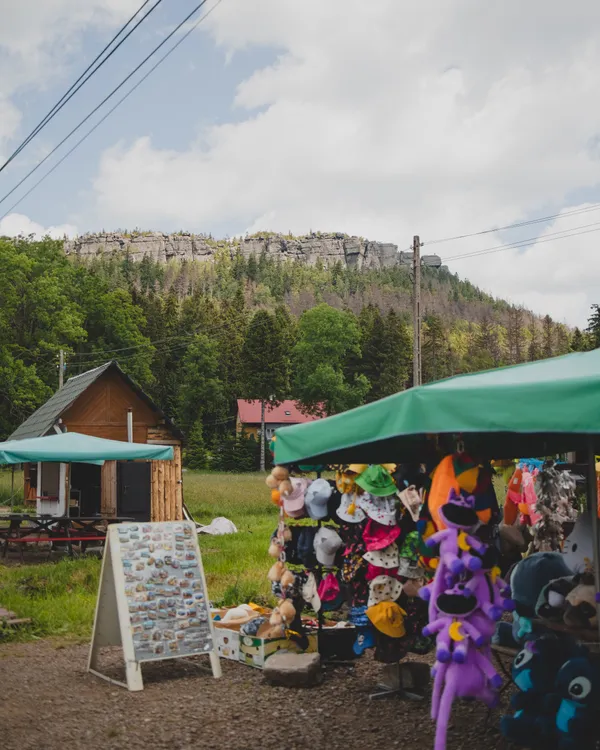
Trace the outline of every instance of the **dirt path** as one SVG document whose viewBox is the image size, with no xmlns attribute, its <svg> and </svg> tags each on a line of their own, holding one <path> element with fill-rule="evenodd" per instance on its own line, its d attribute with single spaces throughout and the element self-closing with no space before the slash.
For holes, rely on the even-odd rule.
<svg viewBox="0 0 600 750">
<path fill-rule="evenodd" d="M 367 657 L 360 660 L 352 672 L 341 668 L 327 674 L 323 685 L 307 692 L 266 686 L 259 670 L 223 660 L 223 679 L 217 682 L 201 668 L 207 661 L 176 661 L 144 666 L 145 691 L 134 694 L 86 674 L 87 646 L 58 646 L 45 640 L 32 644 L 7 644 L 0 647 L 0 746 L 5 750 L 56 750 L 100 747 L 104 750 L 182 750 L 190 748 L 220 748 L 238 750 L 368 750 L 375 747 L 432 750 L 433 738 L 428 702 L 417 704 L 393 698 L 370 702 L 367 695 L 374 690 L 382 667 Z M 448 750 L 485 750 L 506 747 L 497 731 L 500 712 L 495 710 L 486 726 L 487 711 L 481 704 L 461 704 L 454 710 L 454 727 L 449 733 Z M 108 656 L 114 665 L 113 677 L 119 677 L 116 654 Z"/>
</svg>

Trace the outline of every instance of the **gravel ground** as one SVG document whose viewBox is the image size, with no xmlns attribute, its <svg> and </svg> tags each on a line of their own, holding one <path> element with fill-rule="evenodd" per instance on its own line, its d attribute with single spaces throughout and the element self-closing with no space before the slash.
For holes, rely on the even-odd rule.
<svg viewBox="0 0 600 750">
<path fill-rule="evenodd" d="M 6 644 L 0 647 L 0 682 L 3 691 L 0 706 L 0 746 L 5 750 L 56 750 L 100 747 L 104 750 L 177 750 L 221 747 L 236 750 L 369 750 L 377 746 L 426 750 L 434 747 L 428 699 L 418 704 L 393 697 L 370 702 L 368 695 L 375 689 L 383 667 L 367 655 L 357 662 L 355 669 L 327 668 L 323 685 L 306 691 L 268 687 L 259 670 L 222 659 L 223 679 L 217 682 L 205 671 L 209 660 L 181 660 L 143 665 L 145 690 L 135 694 L 85 673 L 88 647 L 57 644 L 45 640 L 29 644 Z M 497 731 L 501 710 L 494 711 L 486 722 L 488 710 L 481 703 L 455 703 L 447 750 L 486 750 L 507 747 Z M 103 667 L 114 678 L 121 679 L 118 650 L 103 654 Z"/>
</svg>

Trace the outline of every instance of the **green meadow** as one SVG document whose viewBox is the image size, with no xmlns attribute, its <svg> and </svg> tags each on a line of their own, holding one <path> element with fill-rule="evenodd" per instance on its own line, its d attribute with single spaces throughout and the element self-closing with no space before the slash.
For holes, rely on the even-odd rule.
<svg viewBox="0 0 600 750">
<path fill-rule="evenodd" d="M 251 601 L 266 603 L 271 595 L 267 575 L 271 562 L 267 554 L 270 536 L 277 524 L 277 511 L 270 501 L 270 494 L 264 482 L 264 476 L 256 474 L 213 474 L 185 471 L 184 476 L 184 499 L 190 511 L 198 522 L 206 525 L 216 516 L 225 516 L 237 526 L 238 534 L 219 536 L 199 535 L 210 600 L 216 604 L 229 605 Z M 0 639 L 56 636 L 85 639 L 91 632 L 101 561 L 91 556 L 71 560 L 53 553 L 53 561 L 21 565 L 0 565 L 0 603 L 20 616 L 32 619 L 32 626 L 18 633 L 0 632 Z M 1 472 L 0 477 L 0 499 L 8 498 L 10 494 L 10 472 Z M 10 560 L 18 560 L 16 552 L 10 552 Z"/>
</svg>

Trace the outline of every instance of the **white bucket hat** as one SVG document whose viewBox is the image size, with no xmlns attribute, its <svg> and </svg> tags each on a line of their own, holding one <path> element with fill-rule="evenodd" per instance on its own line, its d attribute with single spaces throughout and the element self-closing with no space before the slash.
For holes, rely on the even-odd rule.
<svg viewBox="0 0 600 750">
<path fill-rule="evenodd" d="M 422 505 L 422 495 L 417 491 L 415 486 L 411 485 L 398 494 L 399 497 L 402 503 L 409 513 L 412 519 L 415 523 L 419 520 L 420 512 Z"/>
<path fill-rule="evenodd" d="M 358 498 L 355 494 L 345 493 L 342 496 L 340 505 L 336 511 L 339 518 L 343 521 L 349 523 L 361 523 L 366 517 L 364 512 L 358 503 Z M 349 511 L 354 509 L 354 514 Z"/>
<path fill-rule="evenodd" d="M 399 564 L 399 551 L 396 543 L 393 543 L 384 549 L 368 551 L 362 556 L 366 561 L 374 566 L 381 568 L 390 569 L 398 568 Z"/>
<path fill-rule="evenodd" d="M 332 486 L 324 478 L 320 478 L 313 481 L 307 489 L 305 497 L 305 508 L 309 517 L 314 520 L 321 520 L 327 517 L 328 513 L 328 501 L 332 493 Z"/>
<path fill-rule="evenodd" d="M 343 544 L 342 540 L 335 530 L 327 527 L 321 527 L 317 532 L 314 539 L 314 547 L 317 559 L 319 563 L 327 567 L 333 567 L 337 551 Z"/>
<path fill-rule="evenodd" d="M 402 583 L 398 580 L 389 576 L 382 575 L 377 577 L 370 582 L 370 593 L 368 601 L 368 608 L 385 601 L 395 601 L 399 598 L 402 591 Z"/>
<path fill-rule="evenodd" d="M 364 494 L 357 500 L 358 504 L 368 517 L 384 525 L 391 526 L 396 524 L 396 508 L 395 495 L 384 497 L 375 497 L 369 494 Z"/>
<path fill-rule="evenodd" d="M 313 573 L 309 573 L 307 579 L 302 588 L 302 594 L 304 601 L 308 603 L 315 612 L 318 613 L 321 607 L 321 601 L 319 596 L 315 577 Z"/>
</svg>

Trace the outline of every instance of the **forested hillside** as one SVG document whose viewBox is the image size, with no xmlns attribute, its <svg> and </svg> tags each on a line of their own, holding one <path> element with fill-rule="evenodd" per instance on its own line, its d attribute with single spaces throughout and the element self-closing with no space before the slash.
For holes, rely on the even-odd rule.
<svg viewBox="0 0 600 750">
<path fill-rule="evenodd" d="M 66 350 L 66 378 L 115 358 L 181 426 L 191 440 L 187 458 L 197 466 L 234 434 L 236 398 L 298 398 L 307 410 L 334 413 L 395 392 L 411 385 L 411 283 L 407 267 L 360 271 L 337 264 L 328 269 L 318 262 L 312 268 L 297 261 L 275 261 L 265 252 L 258 257 L 219 251 L 213 262 L 175 261 L 160 264 L 146 258 L 134 263 L 127 254 L 113 254 L 87 259 L 65 257 L 61 241 L 0 238 L 0 438 L 4 438 L 58 387 L 58 350 Z M 593 346 L 592 336 L 494 299 L 445 270 L 423 268 L 423 373 L 425 382 L 455 374 L 556 355 Z"/>
</svg>

